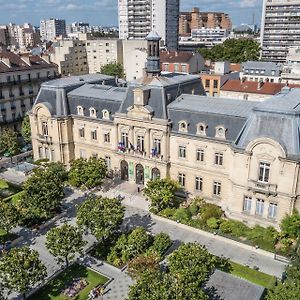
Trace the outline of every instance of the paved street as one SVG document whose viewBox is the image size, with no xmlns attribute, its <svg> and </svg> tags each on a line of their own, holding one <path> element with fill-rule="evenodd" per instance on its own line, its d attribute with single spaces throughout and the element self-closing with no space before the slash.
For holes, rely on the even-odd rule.
<svg viewBox="0 0 300 300">
<path fill-rule="evenodd" d="M 174 242 L 173 251 L 182 242 L 196 242 L 206 246 L 211 253 L 218 255 L 223 255 L 238 263 L 252 267 L 257 266 L 263 272 L 280 277 L 286 265 L 273 259 L 273 255 L 264 251 L 217 236 L 168 220 L 158 217 L 150 215 L 148 211 L 148 205 L 141 193 L 137 193 L 136 186 L 125 183 L 108 190 L 99 192 L 96 194 L 112 197 L 120 195 L 125 197 L 122 203 L 126 206 L 125 218 L 122 227 L 129 229 L 138 226 L 143 226 L 150 232 L 154 234 L 161 232 L 168 233 Z M 121 300 L 125 299 L 132 281 L 125 271 L 122 272 L 116 268 L 105 263 L 104 264 L 88 256 L 80 259 L 86 264 L 114 280 L 107 286 L 105 295 L 100 299 L 107 300 Z M 36 249 L 40 253 L 41 259 L 47 268 L 49 276 L 61 268 L 50 254 L 45 247 L 45 236 L 48 228 L 41 232 L 35 233 L 28 229 L 18 228 L 17 232 L 25 238 L 18 246 L 29 245 L 32 249 Z M 54 225 L 60 225 L 64 222 L 68 222 L 72 224 L 76 224 L 76 205 L 80 204 L 85 199 L 86 195 L 81 192 L 74 192 L 69 190 L 64 204 L 67 209 L 67 215 L 63 218 L 57 221 Z M 85 235 L 84 238 L 88 243 L 86 248 L 90 247 L 95 241 L 95 238 L 91 235 Z"/>
</svg>

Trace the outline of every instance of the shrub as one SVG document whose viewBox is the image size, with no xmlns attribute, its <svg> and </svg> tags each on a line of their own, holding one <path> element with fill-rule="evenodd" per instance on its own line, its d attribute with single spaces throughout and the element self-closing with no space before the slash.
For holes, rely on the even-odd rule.
<svg viewBox="0 0 300 300">
<path fill-rule="evenodd" d="M 174 213 L 175 215 L 176 209 L 177 208 L 167 208 L 163 210 L 160 212 L 160 216 L 161 215 L 165 217 L 169 218 L 173 217 Z"/>
<path fill-rule="evenodd" d="M 220 225 L 220 229 L 222 233 L 227 234 L 231 234 L 232 236 L 239 237 L 245 236 L 247 232 L 250 229 L 245 224 L 239 221 L 231 220 L 227 220 L 229 221 L 225 221 Z"/>
<path fill-rule="evenodd" d="M 282 220 L 280 226 L 281 230 L 290 238 L 297 238 L 299 234 L 300 230 L 300 214 L 296 211 L 291 215 L 286 215 Z"/>
<path fill-rule="evenodd" d="M 207 221 L 207 226 L 211 229 L 218 229 L 220 225 L 221 221 L 220 219 L 217 219 L 213 217 L 211 219 L 210 217 Z"/>
<path fill-rule="evenodd" d="M 221 218 L 221 217 L 223 213 L 220 207 L 216 205 L 208 203 L 204 203 L 201 207 L 200 211 L 201 217 L 202 220 L 206 223 L 208 219 L 212 218 L 213 217 L 218 219 Z"/>
<path fill-rule="evenodd" d="M 192 203 L 189 207 L 189 210 L 192 216 L 193 216 L 197 215 L 199 211 L 199 207 L 196 203 Z"/>
<path fill-rule="evenodd" d="M 276 238 L 278 234 L 278 232 L 272 227 L 265 228 L 258 225 L 256 225 L 256 226 L 249 230 L 246 235 L 249 240 L 255 245 L 259 246 L 259 247 L 269 251 L 274 251 L 275 241 L 276 243 Z"/>
<path fill-rule="evenodd" d="M 170 235 L 168 235 L 164 233 L 160 233 L 154 237 L 153 245 L 150 247 L 151 251 L 153 251 L 157 253 L 157 254 L 160 258 L 164 255 L 167 250 L 172 244 L 172 242 L 169 236 Z"/>
<path fill-rule="evenodd" d="M 185 208 L 178 208 L 173 216 L 173 219 L 177 221 L 182 222 L 182 221 L 185 222 L 190 220 L 191 218 L 191 214 L 189 210 Z"/>
</svg>

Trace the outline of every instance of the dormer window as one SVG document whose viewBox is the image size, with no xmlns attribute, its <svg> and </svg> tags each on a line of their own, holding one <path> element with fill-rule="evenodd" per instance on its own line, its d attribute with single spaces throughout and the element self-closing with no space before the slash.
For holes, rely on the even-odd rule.
<svg viewBox="0 0 300 300">
<path fill-rule="evenodd" d="M 96 109 L 92 108 L 89 109 L 90 113 L 90 117 L 96 118 L 97 117 L 96 113 Z"/>
<path fill-rule="evenodd" d="M 226 129 L 222 126 L 217 126 L 216 128 L 216 132 L 215 136 L 216 138 L 220 138 L 225 139 L 226 137 Z"/>
<path fill-rule="evenodd" d="M 104 109 L 103 111 L 102 109 L 102 118 L 105 119 L 109 120 L 110 118 L 110 114 L 108 110 Z"/>
<path fill-rule="evenodd" d="M 83 116 L 84 114 L 84 110 L 82 106 L 77 106 L 77 114 Z"/>
<path fill-rule="evenodd" d="M 199 123 L 197 126 L 197 134 L 205 136 L 206 134 L 206 130 L 207 126 L 203 123 Z"/>
<path fill-rule="evenodd" d="M 179 124 L 179 131 L 183 132 L 187 132 L 188 130 L 188 125 L 186 121 L 180 121 Z"/>
</svg>

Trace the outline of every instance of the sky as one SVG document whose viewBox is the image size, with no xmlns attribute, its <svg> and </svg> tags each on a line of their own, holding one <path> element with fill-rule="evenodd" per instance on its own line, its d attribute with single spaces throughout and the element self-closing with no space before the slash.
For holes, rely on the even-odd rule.
<svg viewBox="0 0 300 300">
<path fill-rule="evenodd" d="M 52 17 L 66 19 L 67 23 L 78 21 L 87 22 L 93 25 L 117 25 L 118 21 L 118 17 L 117 6 L 118 0 L 0 0 L 0 24 L 14 23 L 19 24 L 26 22 L 32 23 L 34 25 L 39 25 L 39 20 Z M 242 23 L 252 23 L 253 13 L 255 17 L 255 23 L 260 25 L 262 0 L 180 0 L 181 4 L 181 10 L 189 10 L 193 7 L 198 7 L 203 11 L 223 11 L 230 14 L 233 24 L 238 25 Z"/>
</svg>

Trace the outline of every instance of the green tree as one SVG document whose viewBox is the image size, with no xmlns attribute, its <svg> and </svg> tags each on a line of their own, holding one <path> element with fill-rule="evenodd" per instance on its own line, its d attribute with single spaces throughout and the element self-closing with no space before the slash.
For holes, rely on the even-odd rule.
<svg viewBox="0 0 300 300">
<path fill-rule="evenodd" d="M 153 245 L 150 247 L 149 252 L 151 253 L 153 252 L 161 258 L 163 257 L 167 250 L 172 244 L 172 242 L 170 238 L 167 234 L 163 233 L 160 233 L 154 237 Z"/>
<path fill-rule="evenodd" d="M 285 299 L 294 300 L 299 300 L 300 298 L 300 282 L 294 282 L 287 280 L 289 281 L 283 282 L 285 283 L 280 283 L 272 289 L 269 290 L 266 299 L 269 300 L 287 300 Z"/>
<path fill-rule="evenodd" d="M 70 184 L 76 187 L 85 188 L 89 189 L 98 186 L 102 184 L 107 175 L 107 168 L 106 161 L 101 158 L 91 157 L 88 159 L 80 158 L 75 160 L 71 162 L 71 166 L 69 172 L 69 180 Z"/>
<path fill-rule="evenodd" d="M 66 177 L 62 164 L 58 163 L 51 163 L 44 167 L 40 167 L 35 169 L 33 175 L 29 177 L 23 185 L 24 193 L 19 205 L 22 210 L 22 214 L 25 218 L 37 218 L 39 219 L 52 217 L 61 204 L 64 194 L 64 178 Z"/>
<path fill-rule="evenodd" d="M 78 209 L 77 214 L 77 224 L 81 227 L 90 230 L 93 235 L 95 236 L 98 241 L 105 240 L 115 233 L 119 228 L 123 220 L 125 210 L 120 201 L 114 198 L 112 199 L 101 197 L 90 197 L 81 204 Z"/>
<path fill-rule="evenodd" d="M 60 227 L 53 228 L 47 233 L 46 240 L 46 246 L 50 253 L 57 258 L 58 263 L 65 262 L 67 268 L 69 265 L 69 261 L 74 258 L 76 253 L 82 254 L 83 248 L 87 243 L 82 239 L 82 232 L 78 228 L 71 225 L 65 223 Z"/>
<path fill-rule="evenodd" d="M 28 115 L 26 115 L 23 120 L 22 122 L 21 133 L 23 138 L 26 143 L 30 143 L 31 141 L 31 133 L 30 120 Z"/>
<path fill-rule="evenodd" d="M 287 235 L 289 237 L 295 239 L 299 237 L 300 239 L 300 214 L 296 211 L 294 211 L 292 215 L 287 215 L 283 218 L 281 222 L 280 227 L 283 233 Z"/>
<path fill-rule="evenodd" d="M 46 268 L 39 259 L 39 255 L 37 251 L 32 250 L 28 247 L 21 248 L 14 248 L 0 258 L 0 279 L 5 287 L 10 291 L 14 291 L 21 294 L 25 300 L 26 293 L 33 287 L 38 283 L 42 281 L 47 275 Z"/>
<path fill-rule="evenodd" d="M 17 225 L 20 220 L 20 216 L 18 211 L 16 207 L 13 205 L 11 201 L 6 201 L 8 202 L 2 201 L 0 201 L 0 228 L 1 228 L 8 232 L 14 227 Z"/>
<path fill-rule="evenodd" d="M 199 48 L 198 51 L 205 59 L 209 59 L 213 61 L 229 61 L 233 63 L 239 63 L 250 60 L 258 60 L 259 58 L 260 48 L 259 44 L 255 41 L 251 39 L 228 39 L 222 44 L 215 45 L 212 49 L 203 48 Z"/>
<path fill-rule="evenodd" d="M 143 273 L 147 270 L 151 270 L 154 271 L 159 270 L 159 258 L 157 255 L 153 254 L 146 256 L 145 254 L 141 254 L 131 260 L 128 264 L 127 272 L 133 279 L 137 279 L 141 277 Z"/>
<path fill-rule="evenodd" d="M 113 62 L 111 63 L 109 63 L 101 67 L 101 69 L 100 73 L 103 74 L 111 76 L 114 76 L 119 78 L 123 78 L 124 76 L 124 68 L 122 64 Z"/>
<path fill-rule="evenodd" d="M 6 152 L 11 156 L 16 155 L 20 153 L 20 144 L 17 137 L 17 133 L 13 131 L 10 129 L 5 129 L 1 132 L 0 137 L 0 152 Z"/>
<path fill-rule="evenodd" d="M 168 178 L 163 178 L 165 179 L 160 179 L 152 180 L 148 181 L 147 185 L 144 190 L 144 194 L 149 198 L 151 202 L 151 206 L 154 207 L 159 211 L 168 207 L 171 207 L 175 205 L 174 200 L 174 196 L 175 192 L 179 189 L 179 184 L 175 181 Z"/>
</svg>

